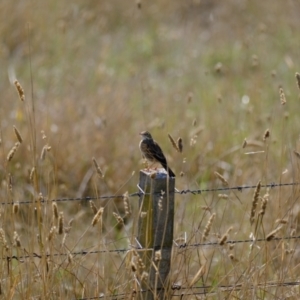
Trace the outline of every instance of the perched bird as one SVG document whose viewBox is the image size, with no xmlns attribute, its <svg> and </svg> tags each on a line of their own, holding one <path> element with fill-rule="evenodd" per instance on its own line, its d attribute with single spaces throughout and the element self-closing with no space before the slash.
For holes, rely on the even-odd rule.
<svg viewBox="0 0 300 300">
<path fill-rule="evenodd" d="M 142 136 L 142 140 L 140 142 L 139 146 L 143 156 L 145 158 L 150 162 L 152 163 L 159 162 L 162 166 L 168 173 L 170 177 L 175 177 L 175 175 L 173 171 L 168 167 L 167 161 L 162 151 L 162 150 L 158 144 L 152 137 L 150 133 L 146 131 L 144 131 L 139 134 Z"/>
</svg>

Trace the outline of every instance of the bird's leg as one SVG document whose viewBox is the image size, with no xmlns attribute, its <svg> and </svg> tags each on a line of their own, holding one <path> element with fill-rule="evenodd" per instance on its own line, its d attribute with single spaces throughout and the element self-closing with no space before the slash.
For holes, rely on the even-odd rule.
<svg viewBox="0 0 300 300">
<path fill-rule="evenodd" d="M 157 168 L 155 165 L 155 162 L 149 162 L 149 160 L 148 160 L 144 158 L 143 164 L 144 162 L 145 169 L 147 172 L 151 172 L 152 169 L 157 170 Z M 155 166 L 154 168 L 151 167 Z"/>
<path fill-rule="evenodd" d="M 143 162 L 145 169 L 149 172 L 150 171 L 149 162 L 146 158 L 143 158 Z"/>
</svg>

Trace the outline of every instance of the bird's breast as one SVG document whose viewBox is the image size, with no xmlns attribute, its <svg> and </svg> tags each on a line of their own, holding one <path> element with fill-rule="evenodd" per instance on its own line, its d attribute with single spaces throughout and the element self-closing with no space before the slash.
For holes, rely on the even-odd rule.
<svg viewBox="0 0 300 300">
<path fill-rule="evenodd" d="M 150 161 L 154 161 L 155 159 L 151 150 L 152 148 L 151 143 L 150 143 L 146 140 L 142 140 L 140 143 L 140 149 L 145 158 Z"/>
</svg>

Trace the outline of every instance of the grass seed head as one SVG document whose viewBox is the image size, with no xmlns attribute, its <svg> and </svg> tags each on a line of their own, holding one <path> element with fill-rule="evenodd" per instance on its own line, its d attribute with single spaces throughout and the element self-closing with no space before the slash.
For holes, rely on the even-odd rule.
<svg viewBox="0 0 300 300">
<path fill-rule="evenodd" d="M 124 221 L 122 217 L 118 214 L 114 212 L 113 211 L 113 215 L 119 224 L 124 224 Z"/>
<path fill-rule="evenodd" d="M 29 178 L 30 182 L 33 182 L 34 178 L 35 171 L 35 167 L 33 167 L 30 172 Z"/>
<path fill-rule="evenodd" d="M 132 259 L 131 261 L 131 269 L 134 274 L 137 270 L 137 267 L 134 261 Z"/>
<path fill-rule="evenodd" d="M 98 164 L 95 158 L 93 157 L 92 159 L 94 166 L 96 170 L 96 172 L 100 178 L 104 178 L 104 174 Z"/>
<path fill-rule="evenodd" d="M 288 220 L 286 219 L 278 219 L 274 222 L 276 223 L 283 224 L 287 224 L 288 222 Z"/>
<path fill-rule="evenodd" d="M 180 136 L 177 140 L 177 147 L 180 153 L 182 153 L 183 149 L 183 142 L 181 137 Z"/>
<path fill-rule="evenodd" d="M 41 155 L 40 158 L 43 162 L 44 161 L 46 156 L 47 151 L 50 151 L 51 149 L 51 147 L 47 145 L 45 145 L 42 149 Z"/>
<path fill-rule="evenodd" d="M 159 251 L 155 251 L 155 255 L 154 259 L 157 263 L 157 261 L 161 261 L 162 257 L 161 250 L 157 250 Z"/>
<path fill-rule="evenodd" d="M 131 212 L 131 208 L 129 200 L 129 194 L 130 193 L 126 192 L 123 195 L 123 200 L 124 208 L 126 216 L 127 216 L 131 215 L 132 211 Z"/>
<path fill-rule="evenodd" d="M 229 184 L 227 180 L 219 173 L 215 171 L 214 174 L 220 181 L 221 179 L 221 181 L 223 185 L 224 186 L 228 186 Z"/>
<path fill-rule="evenodd" d="M 19 141 L 18 143 L 17 141 L 15 144 L 9 152 L 7 156 L 7 161 L 11 161 L 15 154 L 15 152 L 16 152 L 20 145 Z"/>
<path fill-rule="evenodd" d="M 14 132 L 17 138 L 19 143 L 22 143 L 23 141 L 22 137 L 18 129 L 14 126 L 13 125 Z"/>
<path fill-rule="evenodd" d="M 297 71 L 295 75 L 297 81 L 297 85 L 300 91 L 300 75 Z"/>
<path fill-rule="evenodd" d="M 138 261 L 137 259 L 139 269 L 141 270 L 145 269 L 146 266 L 145 265 L 143 262 L 143 260 L 139 257 L 138 256 Z"/>
<path fill-rule="evenodd" d="M 98 209 L 95 204 L 92 200 L 89 201 L 90 207 L 92 210 L 95 216 L 97 214 L 98 210 Z"/>
<path fill-rule="evenodd" d="M 48 241 L 52 241 L 54 238 L 56 234 L 56 226 L 52 226 L 49 232 L 48 236 L 47 240 L 48 238 Z"/>
<path fill-rule="evenodd" d="M 104 207 L 100 207 L 96 214 L 95 215 L 93 219 L 91 224 L 93 225 L 91 226 L 95 226 L 98 222 L 99 223 L 100 220 L 102 220 L 102 216 L 104 209 Z"/>
<path fill-rule="evenodd" d="M 14 232 L 13 238 L 14 240 L 14 246 L 18 247 L 19 249 L 21 246 L 21 244 L 19 236 L 15 230 Z"/>
<path fill-rule="evenodd" d="M 163 196 L 161 196 L 158 201 L 158 208 L 161 212 L 163 209 Z"/>
<path fill-rule="evenodd" d="M 286 98 L 283 90 L 280 86 L 279 90 L 280 100 L 282 105 L 285 105 L 286 103 Z"/>
<path fill-rule="evenodd" d="M 230 227 L 226 232 L 220 239 L 219 241 L 219 245 L 221 245 L 221 246 L 225 244 L 228 238 L 229 234 L 232 229 L 232 227 Z"/>
<path fill-rule="evenodd" d="M 9 191 L 12 192 L 13 184 L 13 179 L 11 174 L 9 172 L 8 177 L 8 181 L 7 186 Z"/>
<path fill-rule="evenodd" d="M 266 193 L 261 200 L 262 201 L 261 206 L 261 211 L 260 209 L 259 215 L 262 215 L 262 217 L 265 213 L 268 201 L 269 201 L 269 195 L 270 194 Z"/>
<path fill-rule="evenodd" d="M 0 230 L 0 242 L 5 250 L 8 251 L 9 249 L 5 235 L 5 233 L 3 229 L 1 227 Z"/>
<path fill-rule="evenodd" d="M 266 129 L 265 134 L 264 132 L 263 140 L 266 141 L 266 139 L 270 137 L 270 133 L 269 129 Z"/>
<path fill-rule="evenodd" d="M 250 224 L 252 225 L 254 221 L 257 205 L 259 197 L 261 185 L 261 181 L 258 182 L 253 195 L 252 206 L 250 216 Z"/>
<path fill-rule="evenodd" d="M 58 207 L 56 202 L 54 200 L 52 203 L 52 208 L 53 220 L 57 220 L 59 218 Z"/>
<path fill-rule="evenodd" d="M 207 211 L 211 212 L 211 207 L 209 206 L 201 206 L 201 209 Z"/>
<path fill-rule="evenodd" d="M 168 137 L 172 145 L 177 152 L 179 152 L 179 148 L 178 148 L 177 144 L 173 138 L 169 133 L 168 136 Z"/>
<path fill-rule="evenodd" d="M 18 81 L 19 80 L 15 80 L 14 83 L 16 88 L 19 95 L 19 97 L 21 101 L 25 101 L 25 96 L 24 91 L 22 87 Z"/>
<path fill-rule="evenodd" d="M 143 272 L 141 276 L 141 281 L 146 282 L 148 280 L 149 274 L 148 272 L 144 271 Z"/>
<path fill-rule="evenodd" d="M 64 216 L 63 212 L 61 212 L 59 213 L 58 224 L 58 234 L 61 234 L 59 235 L 63 234 L 64 230 Z"/>
<path fill-rule="evenodd" d="M 63 236 L 63 238 L 61 244 L 63 247 L 65 245 L 66 239 L 68 235 L 66 232 L 65 232 Z"/>
<path fill-rule="evenodd" d="M 216 215 L 214 212 L 210 217 L 205 227 L 202 237 L 203 237 L 203 241 L 205 241 L 209 234 L 212 226 L 213 221 Z"/>
</svg>

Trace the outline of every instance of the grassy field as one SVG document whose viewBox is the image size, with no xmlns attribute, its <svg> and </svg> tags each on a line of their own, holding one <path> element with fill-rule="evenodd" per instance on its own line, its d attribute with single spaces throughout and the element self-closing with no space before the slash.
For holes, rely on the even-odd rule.
<svg viewBox="0 0 300 300">
<path fill-rule="evenodd" d="M 0 89 L 1 93 L 0 124 L 1 143 L 0 152 L 0 251 L 3 259 L 0 265 L 0 294 L 3 299 L 94 299 L 127 293 L 139 288 L 143 271 L 135 251 L 98 253 L 103 250 L 128 249 L 136 237 L 138 214 L 138 198 L 132 197 L 128 200 L 132 213 L 128 214 L 124 199 L 94 200 L 94 211 L 88 201 L 37 201 L 44 200 L 119 195 L 136 192 L 140 169 L 145 168 L 138 146 L 140 139 L 139 132 L 149 130 L 162 147 L 175 174 L 177 190 L 222 188 L 225 179 L 232 186 L 299 182 L 300 147 L 299 136 L 300 84 L 294 76 L 300 69 L 300 40 L 298 36 L 300 5 L 297 1 L 218 1 L 214 0 L 162 1 L 47 1 L 0 2 Z M 170 281 L 183 289 L 168 293 L 168 299 L 185 292 L 184 299 L 284 299 L 298 299 L 299 286 L 283 286 L 278 283 L 298 281 L 300 274 L 299 238 L 267 241 L 174 249 Z M 203 234 L 207 232 L 206 242 L 218 242 L 228 230 L 228 240 L 266 239 L 273 230 L 276 237 L 299 237 L 300 206 L 298 185 L 290 186 L 236 191 L 222 192 L 176 195 L 174 241 L 194 244 L 203 242 Z M 183 153 L 176 152 L 168 138 L 169 133 L 176 141 L 180 136 L 183 141 Z M 24 89 L 25 101 L 21 100 L 14 83 L 16 79 Z M 99 178 L 94 167 L 93 156 L 103 172 L 103 178 Z M 92 226 L 95 210 L 101 208 L 98 223 Z M 210 286 L 206 295 L 198 294 L 203 291 L 194 287 Z M 114 217 L 113 212 L 124 219 L 124 224 Z M 236 286 L 236 289 L 221 289 L 220 286 Z M 254 214 L 253 199 L 259 200 Z M 138 265 L 137 271 L 133 273 L 132 264 Z M 86 255 L 74 254 L 86 250 Z"/>
</svg>

